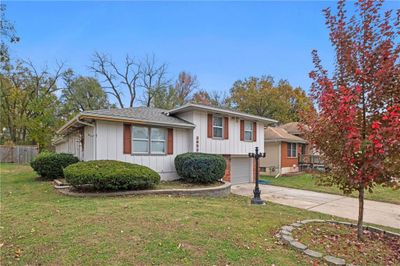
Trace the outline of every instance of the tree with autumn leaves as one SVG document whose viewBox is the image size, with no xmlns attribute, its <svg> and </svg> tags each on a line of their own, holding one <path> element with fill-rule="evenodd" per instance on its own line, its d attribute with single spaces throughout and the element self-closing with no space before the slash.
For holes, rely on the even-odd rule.
<svg viewBox="0 0 400 266">
<path fill-rule="evenodd" d="M 327 26 L 330 32 L 329 36 L 335 50 L 335 69 L 333 75 L 329 76 L 328 71 L 323 67 L 317 51 L 312 52 L 315 69 L 309 74 L 313 81 L 311 91 L 312 98 L 319 112 L 313 113 L 304 113 L 303 117 L 306 135 L 309 141 L 314 144 L 321 152 L 329 169 L 325 176 L 324 180 L 331 184 L 335 184 L 347 194 L 357 190 L 359 202 L 358 225 L 358 239 L 363 239 L 363 229 L 364 197 L 365 191 L 373 192 L 374 187 L 379 184 L 399 188 L 400 164 L 400 46 L 399 42 L 400 32 L 400 9 L 395 13 L 391 11 L 383 11 L 383 0 L 359 0 L 355 5 L 355 14 L 351 16 L 347 14 L 345 1 L 339 1 L 335 14 L 329 9 L 324 10 Z"/>
</svg>

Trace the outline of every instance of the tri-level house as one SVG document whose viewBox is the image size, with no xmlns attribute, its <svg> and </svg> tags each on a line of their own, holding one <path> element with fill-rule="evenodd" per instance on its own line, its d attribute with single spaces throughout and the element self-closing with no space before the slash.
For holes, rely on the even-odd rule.
<svg viewBox="0 0 400 266">
<path fill-rule="evenodd" d="M 272 119 L 234 111 L 197 104 L 190 103 L 172 110 L 144 107 L 87 111 L 80 113 L 57 131 L 58 136 L 53 143 L 57 152 L 64 152 L 74 154 L 84 161 L 93 160 L 117 160 L 144 165 L 158 172 L 163 180 L 171 180 L 179 178 L 175 169 L 174 160 L 177 155 L 187 152 L 199 152 L 223 155 L 227 163 L 226 173 L 224 179 L 234 184 L 253 181 L 255 166 L 253 159 L 248 157 L 248 152 L 254 152 L 256 145 L 262 153 L 264 149 L 264 128 L 277 122 Z"/>
</svg>

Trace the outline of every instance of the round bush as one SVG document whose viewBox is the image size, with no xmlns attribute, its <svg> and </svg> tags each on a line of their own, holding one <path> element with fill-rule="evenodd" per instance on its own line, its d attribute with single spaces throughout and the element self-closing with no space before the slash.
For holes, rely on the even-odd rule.
<svg viewBox="0 0 400 266">
<path fill-rule="evenodd" d="M 226 165 L 225 159 L 220 155 L 209 154 L 201 153 L 187 153 L 179 155 L 175 158 L 175 167 L 179 176 L 185 181 L 193 183 L 210 183 L 215 182 L 223 178 L 225 173 Z"/>
<path fill-rule="evenodd" d="M 42 178 L 50 180 L 57 178 L 64 178 L 63 172 L 63 168 L 75 163 L 79 162 L 78 158 L 70 154 L 63 153 L 41 152 L 30 164 L 31 166 Z"/>
<path fill-rule="evenodd" d="M 107 160 L 94 161 L 80 162 L 69 166 L 64 169 L 64 175 L 67 182 L 75 188 L 79 188 L 85 185 L 90 185 L 97 190 L 137 190 L 151 188 L 160 182 L 160 175 L 150 168 L 143 166 L 119 161 Z"/>
</svg>

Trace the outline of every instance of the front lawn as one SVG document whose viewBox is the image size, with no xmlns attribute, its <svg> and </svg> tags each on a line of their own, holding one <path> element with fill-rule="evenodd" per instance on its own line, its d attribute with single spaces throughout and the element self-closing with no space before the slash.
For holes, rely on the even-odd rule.
<svg viewBox="0 0 400 266">
<path fill-rule="evenodd" d="M 336 187 L 322 186 L 316 184 L 317 178 L 310 174 L 298 174 L 300 175 L 286 176 L 281 176 L 276 178 L 269 176 L 261 176 L 261 179 L 270 182 L 270 185 L 281 186 L 285 187 L 301 189 L 327 193 L 343 195 L 343 193 Z M 375 186 L 373 193 L 366 192 L 365 195 L 366 199 L 391 203 L 400 204 L 400 190 L 395 190 L 387 188 L 380 186 Z M 350 196 L 358 197 L 356 193 Z"/>
<path fill-rule="evenodd" d="M 1 209 L 0 248 L 2 265 L 13 264 L 28 265 L 114 265 L 119 264 L 133 265 L 170 264 L 221 265 L 310 265 L 311 259 L 293 250 L 277 244 L 274 236 L 280 227 L 300 219 L 319 218 L 332 218 L 325 215 L 271 203 L 265 206 L 250 206 L 248 198 L 233 196 L 225 198 L 178 197 L 162 196 L 144 196 L 113 198 L 77 198 L 65 196 L 57 193 L 50 182 L 35 181 L 36 174 L 28 166 L 4 164 L 0 166 L 1 180 Z"/>
<path fill-rule="evenodd" d="M 162 181 L 158 184 L 156 185 L 155 189 L 189 189 L 202 188 L 206 188 L 217 187 L 223 185 L 223 183 L 219 182 L 205 183 L 207 184 L 197 183 L 192 183 L 186 182 L 182 180 L 178 180 L 174 181 Z"/>
</svg>

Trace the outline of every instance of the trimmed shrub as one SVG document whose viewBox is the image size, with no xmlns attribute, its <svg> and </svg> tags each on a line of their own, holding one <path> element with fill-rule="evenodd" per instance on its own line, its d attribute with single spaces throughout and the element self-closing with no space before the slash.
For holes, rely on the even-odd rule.
<svg viewBox="0 0 400 266">
<path fill-rule="evenodd" d="M 220 155 L 200 153 L 183 153 L 185 154 L 178 155 L 175 159 L 175 167 L 179 176 L 185 181 L 193 183 L 210 183 L 215 182 L 223 178 L 225 173 L 226 165 L 225 159 Z"/>
<path fill-rule="evenodd" d="M 96 190 L 137 190 L 151 188 L 160 182 L 160 175 L 153 170 L 147 167 L 135 164 L 125 162 L 109 160 L 99 160 L 95 161 L 80 162 L 69 166 L 64 169 L 64 176 L 69 184 L 76 188 L 80 188 L 85 185 L 89 185 Z"/>
<path fill-rule="evenodd" d="M 70 154 L 63 153 L 45 152 L 41 152 L 30 164 L 31 166 L 42 178 L 50 180 L 58 178 L 64 178 L 63 172 L 63 168 L 75 163 L 79 162 L 78 158 Z"/>
</svg>

